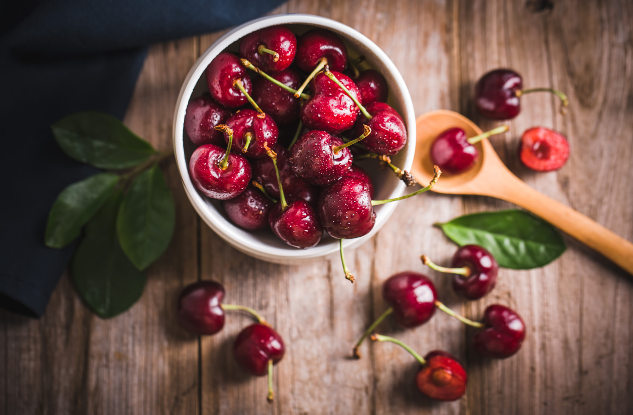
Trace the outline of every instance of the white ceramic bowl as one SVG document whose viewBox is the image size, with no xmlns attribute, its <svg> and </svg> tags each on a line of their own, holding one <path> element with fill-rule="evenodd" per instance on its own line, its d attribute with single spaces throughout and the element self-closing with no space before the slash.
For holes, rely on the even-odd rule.
<svg viewBox="0 0 633 415">
<path fill-rule="evenodd" d="M 406 147 L 391 159 L 401 169 L 410 170 L 414 157 L 416 130 L 414 109 L 409 92 L 401 75 L 391 60 L 377 45 L 357 31 L 341 23 L 324 17 L 302 14 L 285 14 L 265 17 L 248 22 L 232 30 L 220 38 L 201 55 L 188 74 L 181 89 L 176 105 L 173 128 L 173 143 L 177 164 L 186 193 L 194 208 L 207 225 L 233 247 L 251 256 L 265 261 L 286 264 L 291 264 L 332 254 L 339 250 L 338 241 L 325 235 L 317 247 L 301 250 L 286 245 L 268 230 L 253 233 L 242 230 L 228 220 L 219 202 L 205 197 L 198 192 L 189 177 L 188 165 L 191 154 L 195 148 L 184 131 L 184 118 L 188 102 L 206 92 L 207 88 L 204 72 L 208 65 L 218 54 L 226 49 L 237 52 L 240 39 L 249 33 L 269 26 L 288 25 L 297 35 L 315 27 L 326 28 L 338 34 L 346 44 L 351 58 L 364 54 L 367 61 L 360 66 L 366 68 L 373 67 L 386 78 L 389 86 L 389 104 L 403 116 L 407 128 L 408 140 Z M 362 166 L 370 175 L 375 187 L 375 200 L 403 196 L 406 186 L 387 170 L 382 171 L 375 160 L 366 160 Z M 397 202 L 376 207 L 377 218 L 373 230 L 363 237 L 344 241 L 344 248 L 356 247 L 370 238 L 385 224 L 396 208 Z"/>
</svg>

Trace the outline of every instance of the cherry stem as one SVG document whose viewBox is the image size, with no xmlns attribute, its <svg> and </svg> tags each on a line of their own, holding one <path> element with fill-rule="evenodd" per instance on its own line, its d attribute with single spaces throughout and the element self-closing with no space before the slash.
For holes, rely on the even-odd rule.
<svg viewBox="0 0 633 415">
<path fill-rule="evenodd" d="M 250 132 L 245 132 L 246 142 L 242 150 L 243 153 L 246 153 L 248 149 L 252 139 L 252 133 Z"/>
<path fill-rule="evenodd" d="M 298 98 L 300 97 L 303 91 L 307 86 L 309 83 L 316 75 L 319 72 L 327 65 L 327 60 L 324 56 L 323 58 L 319 59 L 318 64 L 295 93 L 294 97 Z"/>
<path fill-rule="evenodd" d="M 406 350 L 422 365 L 426 365 L 425 359 L 407 345 L 399 340 L 391 337 L 377 334 L 372 334 L 370 338 L 373 341 L 385 342 L 389 342 L 394 343 L 402 347 Z"/>
<path fill-rule="evenodd" d="M 253 65 L 249 61 L 245 59 L 240 59 L 243 66 L 257 73 L 269 81 L 294 95 L 298 91 L 292 88 L 291 88 L 277 80 L 272 77 Z M 306 94 L 301 94 L 300 97 L 306 100 L 310 98 L 310 95 Z"/>
<path fill-rule="evenodd" d="M 288 206 L 285 198 L 278 168 L 277 163 L 277 154 L 273 150 L 268 147 L 267 143 L 264 143 L 264 147 L 268 156 L 272 159 L 277 178 L 280 196 L 280 200 L 282 208 L 282 212 L 286 210 Z"/>
<path fill-rule="evenodd" d="M 441 310 L 451 316 L 464 323 L 473 327 L 480 328 L 484 327 L 483 323 L 473 321 L 458 314 L 449 308 L 439 301 L 435 301 L 435 305 Z"/>
<path fill-rule="evenodd" d="M 268 325 L 268 324 L 264 318 L 258 312 L 251 308 L 245 306 L 229 304 L 222 304 L 221 306 L 225 311 L 228 310 L 238 310 L 245 311 L 249 313 L 254 316 L 259 323 L 263 324 Z"/>
<path fill-rule="evenodd" d="M 371 132 L 371 128 L 367 125 L 363 125 L 363 134 L 357 138 L 355 139 L 338 146 L 333 147 L 333 153 L 336 154 L 341 150 L 355 144 L 359 142 L 368 136 Z"/>
<path fill-rule="evenodd" d="M 366 59 L 364 55 L 361 55 L 356 58 L 348 62 L 351 64 L 358 64 L 362 63 Z"/>
<path fill-rule="evenodd" d="M 367 119 L 370 120 L 372 117 L 365 108 L 351 92 L 335 77 L 333 73 L 326 69 L 324 73 L 329 78 L 334 82 L 353 100 L 356 105 Z"/>
<path fill-rule="evenodd" d="M 252 185 L 260 190 L 268 199 L 274 203 L 275 203 L 279 202 L 274 198 L 269 195 L 266 191 L 264 187 L 258 182 L 253 180 L 252 183 Z"/>
<path fill-rule="evenodd" d="M 260 55 L 265 53 L 273 56 L 273 60 L 274 62 L 278 62 L 280 58 L 280 55 L 276 52 L 272 50 L 267 48 L 262 44 L 260 45 L 259 45 L 257 50 Z"/>
<path fill-rule="evenodd" d="M 555 95 L 561 99 L 562 105 L 560 111 L 562 115 L 566 115 L 566 108 L 568 107 L 569 103 L 568 97 L 563 92 L 550 88 L 531 88 L 533 89 L 518 90 L 514 93 L 517 97 L 521 97 L 522 95 L 534 92 L 549 92 Z"/>
<path fill-rule="evenodd" d="M 410 194 L 402 196 L 397 198 L 385 200 L 372 200 L 372 206 L 375 206 L 384 204 L 409 198 L 432 189 L 442 173 L 438 166 L 434 165 L 434 175 L 428 186 L 418 190 Z"/>
<path fill-rule="evenodd" d="M 268 363 L 268 389 L 267 402 L 272 403 L 274 399 L 273 384 L 273 360 L 269 358 Z"/>
<path fill-rule="evenodd" d="M 298 125 L 297 129 L 293 138 L 293 139 L 289 145 L 288 149 L 292 148 L 292 147 L 300 137 L 300 134 L 303 128 L 303 123 L 300 121 Z"/>
<path fill-rule="evenodd" d="M 498 127 L 491 130 L 478 135 L 467 139 L 466 141 L 471 144 L 474 144 L 490 136 L 497 134 L 503 133 L 509 130 L 509 126 L 508 125 L 505 125 Z"/>
<path fill-rule="evenodd" d="M 400 169 L 392 163 L 390 157 L 386 155 L 381 155 L 374 153 L 365 153 L 355 157 L 356 160 L 360 159 L 369 158 L 377 159 L 382 163 L 387 164 L 391 168 L 398 178 L 404 182 L 408 186 L 413 186 L 417 184 L 416 180 L 411 173 L 405 170 Z"/>
<path fill-rule="evenodd" d="M 255 109 L 258 113 L 257 117 L 261 119 L 264 119 L 266 115 L 263 111 L 256 103 L 253 99 L 248 93 L 244 87 L 242 82 L 239 78 L 234 80 L 233 85 L 236 87 L 244 94 L 248 101 Z"/>
<path fill-rule="evenodd" d="M 225 170 L 228 166 L 228 161 L 230 153 L 232 147 L 233 135 L 233 130 L 225 124 L 220 124 L 215 127 L 215 129 L 224 133 L 228 134 L 229 139 L 225 155 L 218 165 L 221 170 Z"/>
<path fill-rule="evenodd" d="M 347 267 L 346 264 L 344 256 L 344 252 L 343 243 L 344 239 L 340 239 L 339 241 L 340 249 L 340 256 L 343 268 L 345 274 L 345 278 L 351 282 L 352 283 L 354 283 L 355 279 Z"/>
<path fill-rule="evenodd" d="M 471 274 L 471 269 L 468 267 L 452 268 L 444 267 L 434 264 L 426 255 L 422 255 L 421 258 L 423 264 L 436 271 L 444 273 L 450 273 L 459 275 L 465 278 L 469 277 Z"/>
<path fill-rule="evenodd" d="M 361 356 L 359 350 L 361 345 L 368 336 L 373 333 L 377 326 L 388 316 L 393 313 L 393 308 L 390 307 L 370 325 L 368 329 L 364 332 L 362 336 L 357 342 L 354 347 L 353 352 L 353 356 L 359 360 Z"/>
</svg>

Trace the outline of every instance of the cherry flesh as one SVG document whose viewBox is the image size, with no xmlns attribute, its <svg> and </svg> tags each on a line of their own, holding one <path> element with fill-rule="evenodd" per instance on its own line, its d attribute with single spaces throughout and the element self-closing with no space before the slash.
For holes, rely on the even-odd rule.
<svg viewBox="0 0 633 415">
<path fill-rule="evenodd" d="M 346 147 L 341 147 L 346 144 L 340 139 L 331 135 L 324 131 L 313 130 L 300 137 L 298 141 L 291 147 L 289 154 L 289 160 L 293 173 L 308 182 L 317 185 L 325 185 L 340 179 L 352 164 L 352 156 L 350 150 Z"/>
<path fill-rule="evenodd" d="M 239 49 L 241 57 L 250 61 L 256 66 L 263 70 L 272 72 L 281 71 L 289 67 L 294 60 L 297 49 L 297 40 L 293 32 L 285 26 L 273 26 L 258 30 L 247 35 L 241 40 Z"/>
<path fill-rule="evenodd" d="M 321 130 L 333 134 L 338 134 L 352 127 L 357 119 L 359 110 L 353 100 L 333 81 L 324 73 L 320 73 L 312 80 L 311 87 L 311 96 L 301 109 L 300 116 L 301 120 L 306 128 L 310 130 Z M 356 86 L 350 78 L 338 72 L 331 72 L 358 100 L 361 96 Z M 361 125 L 358 129 L 362 129 Z"/>
<path fill-rule="evenodd" d="M 229 108 L 237 108 L 246 104 L 248 100 L 241 90 L 236 86 L 236 82 L 241 82 L 244 88 L 249 95 L 252 93 L 252 84 L 245 68 L 241 66 L 239 58 L 234 54 L 227 52 L 222 52 L 210 63 L 206 70 L 206 78 L 209 91 L 212 97 L 221 104 Z"/>
<path fill-rule="evenodd" d="M 224 140 L 221 132 L 214 129 L 217 125 L 225 123 L 232 113 L 229 110 L 212 99 L 210 95 L 205 94 L 189 102 L 186 112 L 184 122 L 184 129 L 194 145 L 213 144 L 220 146 L 224 146 Z"/>
<path fill-rule="evenodd" d="M 368 186 L 364 180 L 351 177 L 344 177 L 323 189 L 318 203 L 318 212 L 324 229 L 333 237 L 339 239 L 349 239 L 364 236 L 372 230 L 375 224 L 376 214 L 373 208 Z"/>
<path fill-rule="evenodd" d="M 421 392 L 430 398 L 443 401 L 453 401 L 462 397 L 466 391 L 467 379 L 467 374 L 464 368 L 456 358 L 449 354 L 443 351 L 435 350 L 427 354 L 424 358 L 427 364 L 423 366 L 416 376 L 416 385 Z"/>
<path fill-rule="evenodd" d="M 293 247 L 303 249 L 315 246 L 320 242 L 323 230 L 317 215 L 311 205 L 303 200 L 296 200 L 288 205 L 284 208 L 281 202 L 276 203 L 272 208 L 269 215 L 269 225 L 274 233 L 287 244 Z"/>
<path fill-rule="evenodd" d="M 369 192 L 370 198 L 373 199 L 374 195 L 374 187 L 372 181 L 370 177 L 363 169 L 356 165 L 352 165 L 348 171 L 344 173 L 343 177 L 349 177 L 358 179 L 362 181 L 367 185 Z"/>
<path fill-rule="evenodd" d="M 297 122 L 299 119 L 301 104 L 301 100 L 297 98 L 290 92 L 262 77 L 253 80 L 253 98 L 259 107 L 279 125 L 285 125 Z M 297 72 L 290 68 L 282 71 L 270 74 L 270 76 L 290 88 L 297 89 L 301 83 L 301 79 Z"/>
<path fill-rule="evenodd" d="M 522 319 L 514 310 L 502 305 L 495 304 L 487 307 L 484 313 L 483 322 L 484 326 L 483 330 L 478 331 L 473 337 L 473 348 L 481 355 L 494 358 L 506 358 L 515 354 L 520 348 L 525 337 L 525 325 Z"/>
<path fill-rule="evenodd" d="M 384 301 L 393 309 L 393 313 L 397 323 L 402 327 L 407 328 L 411 328 L 419 326 L 427 322 L 435 313 L 437 297 L 437 292 L 432 282 L 429 278 L 422 274 L 411 271 L 396 274 L 386 280 L 383 285 L 382 294 Z"/>
<path fill-rule="evenodd" d="M 225 321 L 225 316 L 224 311 L 221 306 L 225 293 L 224 287 L 220 284 L 214 281 L 200 281 L 186 287 L 181 293 L 178 301 L 177 314 L 178 320 L 181 326 L 192 333 L 200 335 L 212 335 L 218 332 L 223 328 Z"/>
<path fill-rule="evenodd" d="M 256 323 L 246 327 L 240 332 L 235 341 L 233 347 L 233 352 L 236 362 L 247 372 L 255 376 L 263 376 L 267 374 L 269 360 L 276 364 L 283 359 L 285 351 L 285 346 L 281 336 L 272 328 L 265 324 Z"/>
<path fill-rule="evenodd" d="M 249 183 L 251 178 L 251 166 L 245 157 L 241 155 L 230 153 L 227 154 L 226 150 L 212 144 L 208 144 L 198 147 L 192 154 L 189 165 L 190 178 L 198 190 L 206 196 L 214 199 L 223 200 L 234 198 L 244 191 Z M 226 167 L 223 169 L 220 164 L 226 160 Z"/>
<path fill-rule="evenodd" d="M 525 131 L 522 136 L 520 146 L 520 159 L 525 166 L 535 171 L 544 172 L 557 170 L 563 166 L 569 157 L 570 151 L 569 144 L 565 136 L 555 131 L 542 127 L 534 127 Z"/>
<path fill-rule="evenodd" d="M 371 133 L 363 142 L 363 146 L 371 152 L 383 155 L 395 155 L 405 146 L 407 139 L 407 134 L 405 126 L 401 116 L 391 107 L 387 104 L 380 102 L 374 102 L 366 107 L 367 112 L 373 117 L 370 119 L 361 114 L 358 118 L 351 134 L 355 136 L 364 123 L 371 128 Z"/>
<path fill-rule="evenodd" d="M 236 197 L 222 202 L 223 207 L 230 220 L 236 225 L 243 229 L 250 231 L 255 231 L 265 229 L 268 225 L 268 219 L 270 211 L 274 203 L 264 195 L 260 190 L 255 188 L 253 185 L 249 185 L 243 192 Z"/>
<path fill-rule="evenodd" d="M 386 79 L 377 71 L 370 68 L 369 70 L 363 71 L 354 81 L 357 86 L 358 87 L 363 105 L 367 106 L 372 103 L 377 102 L 385 102 L 388 97 L 388 87 Z"/>
<path fill-rule="evenodd" d="M 568 104 L 567 97 L 559 91 L 547 88 L 540 88 L 523 90 L 522 78 L 517 72 L 507 69 L 496 69 L 485 74 L 481 77 L 476 86 L 475 95 L 475 105 L 480 114 L 488 118 L 499 120 L 506 120 L 514 118 L 519 114 L 521 109 L 520 102 L 520 96 L 526 93 L 533 92 L 551 92 L 558 96 L 562 100 L 563 110 Z"/>
<path fill-rule="evenodd" d="M 226 124 L 233 132 L 232 146 L 231 150 L 236 153 L 242 153 L 251 158 L 262 158 L 266 157 L 266 151 L 264 145 L 273 146 L 277 141 L 279 133 L 278 127 L 271 117 L 267 113 L 263 119 L 257 111 L 250 109 L 242 109 L 233 115 L 227 120 Z M 229 139 L 228 134 L 226 132 L 223 137 L 228 145 Z"/>
</svg>

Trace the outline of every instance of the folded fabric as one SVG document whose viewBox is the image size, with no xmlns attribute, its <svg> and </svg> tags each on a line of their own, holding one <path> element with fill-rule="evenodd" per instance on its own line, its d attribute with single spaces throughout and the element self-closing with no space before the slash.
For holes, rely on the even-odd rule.
<svg viewBox="0 0 633 415">
<path fill-rule="evenodd" d="M 70 0 L 52 0 L 41 2 L 31 0 L 0 5 L 0 89 L 2 96 L 0 111 L 3 128 L 4 151 L 0 155 L 0 172 L 4 196 L 0 208 L 0 307 L 36 318 L 43 314 L 51 294 L 72 254 L 75 245 L 60 250 L 48 248 L 43 243 L 48 210 L 63 187 L 94 173 L 96 169 L 69 159 L 57 146 L 50 131 L 50 125 L 58 119 L 78 111 L 93 110 L 106 112 L 121 119 L 125 112 L 145 58 L 147 44 L 214 31 L 245 22 L 269 11 L 283 1 L 279 0 L 244 0 L 237 2 L 214 0 L 107 0 L 100 1 Z"/>
</svg>

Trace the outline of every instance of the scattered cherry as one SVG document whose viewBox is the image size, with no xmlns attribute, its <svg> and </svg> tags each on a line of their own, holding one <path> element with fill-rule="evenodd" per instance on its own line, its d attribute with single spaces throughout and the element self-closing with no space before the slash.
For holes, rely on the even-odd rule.
<svg viewBox="0 0 633 415">
<path fill-rule="evenodd" d="M 226 213 L 233 223 L 243 229 L 250 231 L 255 231 L 265 229 L 268 225 L 268 219 L 270 211 L 273 205 L 272 201 L 252 185 L 249 185 L 243 192 L 236 197 L 231 199 L 222 201 L 222 205 Z"/>
<path fill-rule="evenodd" d="M 230 117 L 231 112 L 223 106 L 218 103 L 209 95 L 205 94 L 189 102 L 186 112 L 184 122 L 184 127 L 186 132 L 190 139 L 195 145 L 212 144 L 220 146 L 224 146 L 224 140 L 220 131 L 215 130 L 216 126 L 224 123 Z"/>
<path fill-rule="evenodd" d="M 261 158 L 266 157 L 266 151 L 263 145 L 273 146 L 277 141 L 279 133 L 276 123 L 266 114 L 262 119 L 256 110 L 248 109 L 243 109 L 234 114 L 227 120 L 226 125 L 232 132 L 233 137 L 232 139 L 231 150 L 236 153 L 242 153 L 251 158 Z M 224 137 L 227 145 L 229 141 L 229 134 L 225 132 Z"/>
<path fill-rule="evenodd" d="M 423 255 L 422 258 L 423 263 L 433 269 L 440 272 L 453 274 L 453 290 L 457 295 L 470 300 L 474 300 L 479 299 L 488 294 L 494 287 L 496 283 L 498 270 L 498 266 L 497 262 L 492 255 L 485 249 L 477 245 L 465 245 L 457 250 L 452 259 L 452 268 L 447 268 L 439 266 L 430 261 L 427 256 Z"/>
<path fill-rule="evenodd" d="M 368 69 L 370 70 L 363 71 L 354 81 L 359 90 L 362 104 L 367 107 L 370 104 L 376 102 L 385 102 L 388 97 L 388 87 L 386 79 L 377 71 L 373 69 Z"/>
<path fill-rule="evenodd" d="M 281 71 L 289 67 L 293 61 L 295 57 L 297 46 L 297 41 L 293 32 L 285 26 L 272 26 L 255 31 L 243 37 L 240 43 L 240 56 L 252 62 L 257 66 L 266 71 Z"/>
<path fill-rule="evenodd" d="M 295 98 L 292 93 L 270 81 L 263 77 L 259 77 L 253 81 L 253 98 L 262 110 L 268 115 L 279 125 L 284 125 L 293 123 L 299 120 L 300 108 L 301 103 L 299 98 Z M 289 68 L 271 75 L 272 78 L 292 89 L 297 89 L 301 82 L 301 79 L 295 70 Z"/>
<path fill-rule="evenodd" d="M 526 335 L 524 322 L 518 314 L 514 310 L 502 305 L 495 304 L 487 307 L 484 313 L 483 321 L 484 329 L 475 333 L 473 340 L 473 348 L 481 355 L 494 358 L 506 358 L 512 356 L 519 350 Z"/>
<path fill-rule="evenodd" d="M 535 92 L 549 92 L 554 94 L 560 98 L 562 102 L 561 111 L 563 114 L 568 104 L 568 100 L 565 94 L 557 90 L 549 88 L 545 88 L 523 89 L 522 80 L 521 76 L 513 70 L 505 69 L 497 69 L 484 74 L 479 80 L 476 86 L 475 97 L 475 104 L 480 114 L 488 118 L 499 120 L 505 120 L 515 118 L 520 112 L 520 97 L 528 93 Z"/>
<path fill-rule="evenodd" d="M 556 170 L 562 167 L 568 159 L 570 151 L 567 139 L 561 134 L 555 131 L 542 127 L 535 127 L 527 130 L 522 135 L 520 147 L 520 159 L 525 166 L 536 171 L 544 172 Z"/>
<path fill-rule="evenodd" d="M 252 93 L 252 84 L 247 72 L 240 64 L 239 58 L 234 54 L 227 52 L 223 52 L 216 56 L 206 69 L 206 78 L 209 90 L 212 97 L 221 104 L 229 108 L 235 108 L 240 107 L 248 102 L 247 96 Z"/>
</svg>

